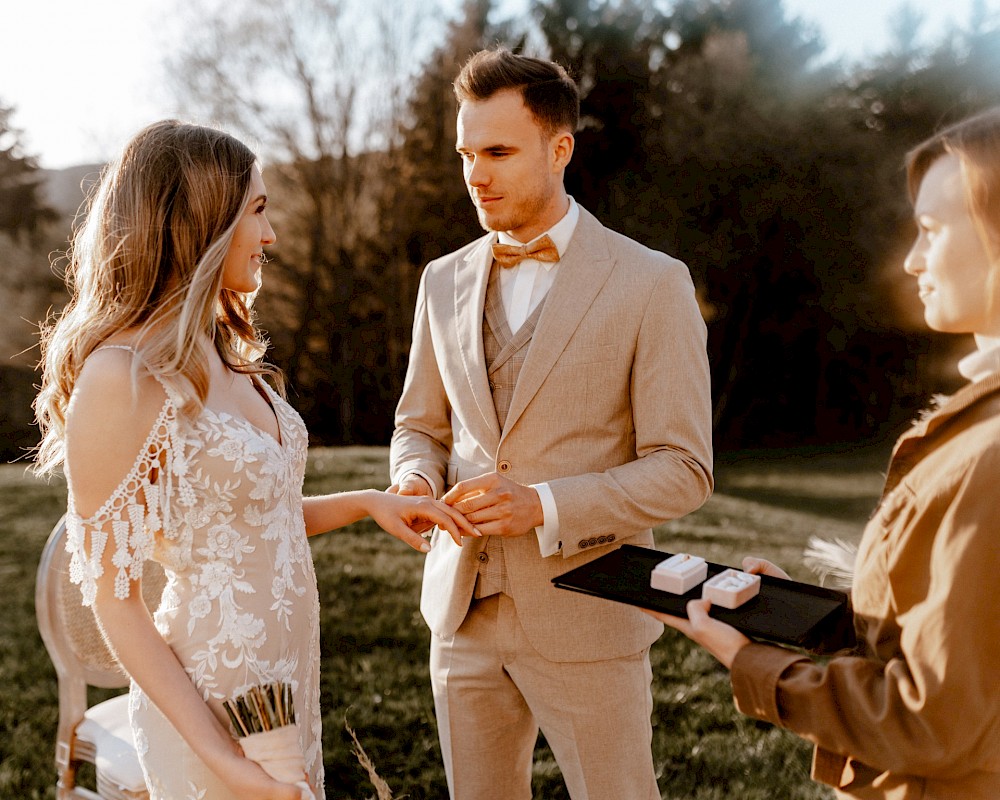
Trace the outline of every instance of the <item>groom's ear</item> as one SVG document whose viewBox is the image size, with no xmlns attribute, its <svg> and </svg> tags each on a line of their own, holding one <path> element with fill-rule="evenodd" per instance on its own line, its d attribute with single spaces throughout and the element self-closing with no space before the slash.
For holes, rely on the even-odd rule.
<svg viewBox="0 0 1000 800">
<path fill-rule="evenodd" d="M 562 171 L 567 167 L 571 160 L 574 151 L 575 143 L 575 139 L 571 133 L 567 131 L 560 131 L 553 135 L 550 140 L 550 152 L 552 156 L 552 161 L 553 171 Z"/>
</svg>

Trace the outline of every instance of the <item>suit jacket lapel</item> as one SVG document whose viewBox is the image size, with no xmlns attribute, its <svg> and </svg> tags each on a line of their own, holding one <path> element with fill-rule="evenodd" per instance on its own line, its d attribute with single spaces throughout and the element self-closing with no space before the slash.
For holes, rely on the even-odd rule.
<svg viewBox="0 0 1000 800">
<path fill-rule="evenodd" d="M 601 223 L 581 206 L 579 220 L 569 247 L 559 263 L 556 277 L 546 298 L 544 307 L 519 375 L 504 428 L 504 434 L 511 429 L 532 399 L 564 350 L 577 327 L 610 275 L 615 263 L 610 254 Z"/>
<path fill-rule="evenodd" d="M 455 271 L 454 317 L 456 321 L 456 340 L 472 396 L 488 436 L 476 435 L 494 453 L 500 438 L 500 432 L 485 363 L 482 329 L 486 291 L 492 262 L 491 244 L 496 240 L 495 234 L 483 238 L 480 245 L 472 249 L 465 258 L 457 261 Z"/>
</svg>

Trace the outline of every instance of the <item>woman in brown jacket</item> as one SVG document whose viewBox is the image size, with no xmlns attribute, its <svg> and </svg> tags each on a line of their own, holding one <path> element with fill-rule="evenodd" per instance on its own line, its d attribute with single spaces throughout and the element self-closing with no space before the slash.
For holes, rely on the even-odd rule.
<svg viewBox="0 0 1000 800">
<path fill-rule="evenodd" d="M 852 593 L 857 650 L 822 663 L 780 647 L 752 642 L 735 629 L 708 616 L 708 601 L 688 603 L 689 620 L 653 614 L 702 645 L 730 669 L 736 706 L 744 713 L 792 730 L 815 744 L 813 778 L 837 787 L 837 797 L 903 800 L 997 800 L 1000 796 L 1000 325 L 1000 107 L 954 125 L 915 148 L 908 156 L 908 180 L 918 234 L 903 267 L 916 281 L 927 324 L 936 331 L 973 334 L 978 348 L 958 364 L 969 383 L 914 425 L 895 445 L 879 507 L 865 530 L 856 561 Z M 748 557 L 744 570 L 788 577 L 770 563 Z"/>
</svg>

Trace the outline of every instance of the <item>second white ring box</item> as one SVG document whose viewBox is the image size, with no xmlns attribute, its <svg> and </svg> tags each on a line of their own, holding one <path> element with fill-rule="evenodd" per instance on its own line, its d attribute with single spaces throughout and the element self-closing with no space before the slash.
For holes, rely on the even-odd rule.
<svg viewBox="0 0 1000 800">
<path fill-rule="evenodd" d="M 684 594 L 705 580 L 707 573 L 707 564 L 704 558 L 683 553 L 679 553 L 655 565 L 651 573 L 650 584 L 652 588 L 676 594 Z"/>
<path fill-rule="evenodd" d="M 702 588 L 702 597 L 711 601 L 711 603 L 728 609 L 735 609 L 757 595 L 760 589 L 761 580 L 759 575 L 744 572 L 729 568 L 717 574 L 705 582 Z"/>
</svg>

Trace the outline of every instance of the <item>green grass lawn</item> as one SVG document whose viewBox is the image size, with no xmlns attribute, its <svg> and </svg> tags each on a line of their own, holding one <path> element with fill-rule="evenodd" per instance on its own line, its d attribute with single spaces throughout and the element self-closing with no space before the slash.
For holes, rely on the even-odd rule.
<svg viewBox="0 0 1000 800">
<path fill-rule="evenodd" d="M 313 540 L 322 607 L 324 740 L 328 798 L 372 798 L 375 792 L 351 751 L 349 724 L 397 798 L 446 798 L 426 666 L 429 635 L 418 612 L 421 557 L 371 524 L 363 523 Z M 784 566 L 796 579 L 814 580 L 801 565 L 801 552 L 810 534 L 857 539 L 878 495 L 885 451 L 831 453 L 749 454 L 727 458 L 716 467 L 717 493 L 700 511 L 656 530 L 661 549 L 695 552 L 714 561 L 737 564 L 744 554 L 762 555 Z M 732 704 L 726 672 L 710 657 L 670 630 L 654 645 L 654 753 L 662 796 L 671 800 L 769 800 L 831 798 L 832 794 L 808 780 L 809 748 L 793 735 L 738 715 Z M 4 600 L 0 634 L 0 798 L 54 798 L 52 743 L 57 718 L 56 677 L 36 629 L 33 600 L 35 569 L 45 539 L 64 509 L 64 486 L 33 480 L 21 465 L 1 465 L 0 470 L 0 579 Z M 386 485 L 388 481 L 386 448 L 348 448 L 312 450 L 306 485 L 307 494 Z M 541 742 L 536 753 L 535 798 L 568 798 L 549 750 Z"/>
</svg>

